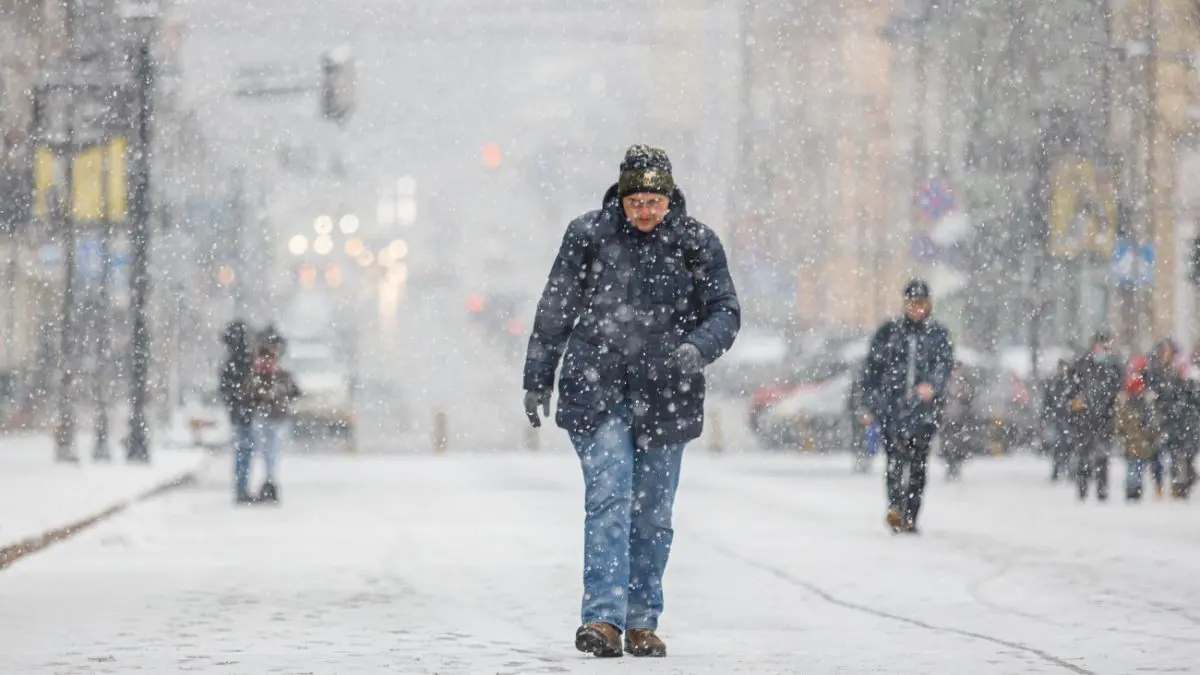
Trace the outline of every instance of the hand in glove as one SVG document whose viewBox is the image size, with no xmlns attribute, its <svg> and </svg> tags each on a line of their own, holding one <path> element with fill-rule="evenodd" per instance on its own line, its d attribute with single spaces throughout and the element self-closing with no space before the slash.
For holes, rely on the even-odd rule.
<svg viewBox="0 0 1200 675">
<path fill-rule="evenodd" d="M 676 349 L 667 360 L 667 367 L 680 370 L 684 375 L 693 375 L 702 372 L 705 365 L 703 358 L 698 347 L 690 343 L 685 342 Z"/>
<path fill-rule="evenodd" d="M 538 408 L 542 406 L 545 418 L 550 416 L 550 410 L 551 392 L 548 390 L 544 391 L 527 391 L 524 396 L 524 406 L 527 417 L 534 428 L 538 428 L 542 425 L 538 413 Z"/>
</svg>

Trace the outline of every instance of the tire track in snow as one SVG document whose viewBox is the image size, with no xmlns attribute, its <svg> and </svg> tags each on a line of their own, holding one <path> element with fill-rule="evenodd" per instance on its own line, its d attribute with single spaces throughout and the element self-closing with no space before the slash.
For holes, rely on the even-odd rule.
<svg viewBox="0 0 1200 675">
<path fill-rule="evenodd" d="M 841 599 L 813 583 L 800 578 L 770 564 L 748 557 L 701 534 L 693 531 L 688 536 L 704 543 L 714 550 L 746 565 L 767 573 L 779 579 L 804 589 L 833 605 L 921 628 L 937 633 L 952 634 L 975 639 L 1031 654 L 1050 664 L 1081 675 L 1097 675 L 1096 673 L 1036 647 L 968 630 L 936 625 L 869 606 Z"/>
</svg>

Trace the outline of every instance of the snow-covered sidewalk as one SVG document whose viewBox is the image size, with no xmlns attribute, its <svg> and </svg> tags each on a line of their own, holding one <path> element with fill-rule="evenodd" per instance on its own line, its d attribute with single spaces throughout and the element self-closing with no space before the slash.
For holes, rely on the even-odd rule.
<svg viewBox="0 0 1200 675">
<path fill-rule="evenodd" d="M 43 538 L 58 538 L 67 531 L 114 511 L 151 492 L 179 481 L 201 469 L 207 455 L 197 450 L 160 450 L 152 453 L 152 462 L 147 465 L 127 464 L 117 450 L 113 462 L 97 463 L 80 447 L 78 464 L 55 462 L 51 438 L 47 435 L 0 436 L 0 566 L 7 564 L 27 547 L 39 547 Z"/>
<path fill-rule="evenodd" d="M 670 646 L 668 659 L 596 661 L 573 650 L 580 589 L 582 489 L 577 460 L 568 452 L 428 456 L 288 457 L 284 463 L 281 507 L 230 505 L 228 466 L 214 464 L 196 484 L 135 507 L 0 575 L 0 671 L 25 674 L 134 672 L 495 674 L 628 672 L 690 675 L 731 673 L 1020 675 L 1040 673 L 1095 675 L 1200 671 L 1200 506 L 1171 502 L 1079 504 L 1066 486 L 1049 486 L 1045 462 L 1020 456 L 969 463 L 963 483 L 949 484 L 934 470 L 921 537 L 893 536 L 884 530 L 882 477 L 851 475 L 847 456 L 691 453 L 685 461 L 661 633 Z"/>
</svg>

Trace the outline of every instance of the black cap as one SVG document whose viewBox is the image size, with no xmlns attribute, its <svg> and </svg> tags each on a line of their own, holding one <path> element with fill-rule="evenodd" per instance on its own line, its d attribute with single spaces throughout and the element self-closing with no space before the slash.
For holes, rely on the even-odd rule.
<svg viewBox="0 0 1200 675">
<path fill-rule="evenodd" d="M 1110 344 L 1115 340 L 1111 332 L 1102 329 L 1097 331 L 1093 336 L 1092 341 L 1092 345 L 1106 344 Z"/>
<path fill-rule="evenodd" d="M 929 287 L 925 281 L 918 279 L 912 279 L 905 287 L 903 296 L 907 299 L 928 299 L 931 295 Z"/>
</svg>

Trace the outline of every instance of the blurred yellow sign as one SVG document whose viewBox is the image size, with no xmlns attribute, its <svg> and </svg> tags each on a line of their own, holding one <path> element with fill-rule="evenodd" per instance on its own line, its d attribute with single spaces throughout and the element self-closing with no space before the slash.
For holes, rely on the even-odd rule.
<svg viewBox="0 0 1200 675">
<path fill-rule="evenodd" d="M 1115 188 L 1110 182 L 1100 178 L 1094 160 L 1067 155 L 1055 159 L 1051 170 L 1049 216 L 1049 249 L 1053 255 L 1075 255 L 1090 253 L 1109 256 L 1115 243 L 1117 212 Z"/>
<path fill-rule="evenodd" d="M 121 221 L 126 218 L 127 202 L 126 139 L 118 136 L 104 145 L 92 147 L 75 153 L 72 163 L 72 187 L 71 212 L 76 222 Z M 34 212 L 36 217 L 45 219 L 51 216 L 49 198 L 52 188 L 59 183 L 54 154 L 50 148 L 42 146 L 35 149 L 34 168 Z"/>
</svg>

